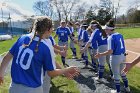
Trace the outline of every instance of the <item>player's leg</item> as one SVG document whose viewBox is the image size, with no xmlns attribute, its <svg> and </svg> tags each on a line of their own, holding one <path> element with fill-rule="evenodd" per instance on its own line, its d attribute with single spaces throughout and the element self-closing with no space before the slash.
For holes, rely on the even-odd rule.
<svg viewBox="0 0 140 93">
<path fill-rule="evenodd" d="M 120 71 L 121 77 L 123 81 L 125 88 L 126 92 L 130 92 L 130 89 L 128 85 L 128 78 L 127 80 L 126 74 L 121 72 L 125 66 L 125 64 L 120 64 Z M 125 62 L 126 57 L 123 55 L 122 56 L 122 62 Z"/>
<path fill-rule="evenodd" d="M 87 49 L 84 53 L 84 57 L 83 55 L 84 58 L 83 58 L 85 61 L 85 67 L 88 67 L 88 56 Z"/>
<path fill-rule="evenodd" d="M 70 47 L 73 54 L 73 58 L 75 58 L 77 54 L 76 53 L 76 49 L 73 41 L 71 39 L 70 41 Z"/>
<path fill-rule="evenodd" d="M 61 60 L 64 67 L 65 65 L 65 57 L 61 56 Z M 64 46 L 65 42 L 63 42 L 59 41 L 58 44 L 60 46 Z M 62 49 L 61 48 L 61 50 L 62 50 Z"/>
<path fill-rule="evenodd" d="M 111 69 L 110 62 L 110 55 L 107 55 L 106 57 L 106 61 L 109 68 L 110 74 L 111 79 L 113 77 L 113 73 Z"/>
<path fill-rule="evenodd" d="M 103 78 L 104 70 L 106 60 L 106 56 L 103 56 L 98 59 L 99 61 L 99 79 Z M 106 51 L 106 45 L 103 45 L 98 47 L 98 52 L 101 53 Z"/>
<path fill-rule="evenodd" d="M 92 49 L 92 62 L 93 68 L 96 68 L 94 69 L 98 71 L 98 66 L 99 68 L 98 64 L 99 65 L 98 61 L 99 60 L 93 57 L 94 56 L 95 56 L 97 52 L 97 49 Z"/>
<path fill-rule="evenodd" d="M 120 56 L 118 55 L 111 55 L 110 59 L 110 63 L 113 74 L 113 76 L 116 88 L 116 92 L 119 93 L 120 93 L 120 62 L 121 64 Z"/>
</svg>

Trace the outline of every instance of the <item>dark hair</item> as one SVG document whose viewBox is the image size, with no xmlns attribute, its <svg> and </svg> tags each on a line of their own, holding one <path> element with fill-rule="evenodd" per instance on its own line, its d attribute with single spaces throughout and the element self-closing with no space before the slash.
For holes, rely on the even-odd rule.
<svg viewBox="0 0 140 93">
<path fill-rule="evenodd" d="M 100 24 L 99 24 L 100 23 L 95 20 L 93 20 L 93 22 L 92 20 L 90 24 L 97 24 L 96 26 L 101 32 L 103 37 L 106 38 L 107 36 L 107 35 L 103 29 L 102 28 Z"/>
<path fill-rule="evenodd" d="M 83 27 L 85 31 L 88 27 L 89 26 L 85 23 L 84 23 L 81 25 L 82 29 Z"/>
<path fill-rule="evenodd" d="M 87 26 L 89 27 L 86 29 L 89 33 L 92 33 L 92 29 L 91 26 Z"/>
<path fill-rule="evenodd" d="M 71 26 L 73 26 L 73 23 L 70 21 L 68 21 L 68 24 Z"/>
<path fill-rule="evenodd" d="M 115 28 L 113 27 L 115 27 L 114 21 L 115 20 L 111 19 L 106 23 L 106 26 L 111 27 Z M 114 30 L 114 29 L 113 28 L 113 30 Z"/>
<path fill-rule="evenodd" d="M 38 52 L 38 47 L 42 38 L 42 37 L 45 32 L 45 31 L 49 31 L 52 27 L 53 25 L 52 24 L 52 20 L 48 17 L 39 17 L 41 18 L 37 18 L 34 22 L 32 26 L 32 32 L 34 30 L 35 31 L 34 35 L 27 46 L 26 44 L 25 47 L 30 45 L 35 36 L 38 35 L 39 37 L 39 41 L 38 41 L 36 46 L 35 51 Z"/>
</svg>

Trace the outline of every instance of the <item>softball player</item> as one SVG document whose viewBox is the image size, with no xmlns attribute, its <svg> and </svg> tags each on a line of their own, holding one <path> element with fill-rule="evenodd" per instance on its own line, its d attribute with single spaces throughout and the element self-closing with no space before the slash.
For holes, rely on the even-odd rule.
<svg viewBox="0 0 140 93">
<path fill-rule="evenodd" d="M 92 65 L 95 70 L 97 70 L 97 66 L 98 68 L 97 63 L 97 58 L 96 60 L 93 56 L 97 53 L 97 43 L 92 44 L 94 43 L 92 43 L 88 49 L 89 53 L 91 57 L 91 59 Z M 93 31 L 93 28 L 92 30 L 90 25 L 87 29 L 88 34 L 88 38 L 90 38 Z"/>
<path fill-rule="evenodd" d="M 128 81 L 125 73 L 123 72 L 122 74 L 121 72 L 125 65 L 123 64 L 122 64 L 125 60 L 125 46 L 123 36 L 117 32 L 114 31 L 115 27 L 114 22 L 115 21 L 111 20 L 106 24 L 105 29 L 106 33 L 109 35 L 108 40 L 108 51 L 102 52 L 103 53 L 99 53 L 94 57 L 99 58 L 102 56 L 106 56 L 105 55 L 111 54 L 110 60 L 111 68 L 113 72 L 114 81 L 116 86 L 116 92 L 119 93 L 120 93 L 120 76 L 121 76 L 124 83 L 126 92 L 130 93 L 128 92 L 130 92 L 129 86 L 128 88 Z"/>
<path fill-rule="evenodd" d="M 73 57 L 71 58 L 77 58 L 76 55 L 77 57 L 75 45 L 73 40 L 72 42 L 71 38 L 70 41 L 70 47 L 73 54 Z M 74 38 L 75 34 L 74 36 L 74 30 L 72 22 L 69 21 L 67 24 L 68 28 L 69 28 L 70 32 Z"/>
<path fill-rule="evenodd" d="M 65 44 L 68 48 L 68 39 L 69 35 L 71 40 L 72 39 L 73 41 L 73 39 L 70 32 L 69 28 L 66 27 L 66 23 L 67 22 L 63 21 L 60 23 L 60 27 L 57 28 L 56 33 L 54 37 L 55 39 L 58 35 L 58 41 L 59 39 L 58 44 L 60 46 L 65 46 Z M 65 61 L 65 57 L 63 56 L 61 56 L 61 58 L 64 68 L 66 66 Z"/>
<path fill-rule="evenodd" d="M 54 52 L 53 47 L 46 43 L 45 39 L 46 37 L 50 38 L 49 37 L 52 32 L 52 20 L 47 17 L 40 17 L 42 18 L 38 18 L 35 24 L 35 32 L 36 32 L 33 37 L 29 35 L 21 36 L 17 41 L 12 47 L 3 59 L 3 60 L 0 67 L 0 85 L 3 81 L 4 75 L 4 73 L 11 59 L 13 58 L 12 62 L 11 73 L 12 80 L 11 85 L 9 91 L 9 93 L 43 93 L 42 85 L 43 75 L 43 70 L 46 71 L 47 71 L 48 75 L 52 77 L 68 73 L 73 76 L 76 72 L 77 74 L 77 70 L 75 67 L 71 67 L 63 69 L 64 70 L 58 69 L 56 69 L 55 60 L 54 56 L 53 58 Z"/>
<path fill-rule="evenodd" d="M 82 24 L 81 28 L 82 32 L 81 30 L 81 36 L 79 41 L 80 45 L 81 46 L 83 47 L 81 48 L 85 47 L 85 46 L 88 41 L 89 40 L 87 31 L 86 30 L 88 26 L 87 24 Z M 84 53 L 83 51 L 83 56 L 82 54 L 84 61 L 85 59 L 85 67 L 89 66 L 88 65 L 88 55 L 86 50 Z"/>
<path fill-rule="evenodd" d="M 82 44 L 81 46 L 80 42 L 82 36 L 82 32 L 83 30 L 82 29 L 82 25 L 80 28 L 80 25 L 77 21 L 75 24 L 77 29 L 78 39 L 78 44 L 80 48 L 81 50 L 82 48 Z M 84 58 L 84 53 L 82 53 L 81 56 L 81 58 L 76 60 L 77 61 L 82 61 Z"/>
<path fill-rule="evenodd" d="M 98 46 L 98 50 L 99 54 L 101 52 L 103 52 L 107 50 L 107 36 L 105 32 L 104 31 L 96 20 L 95 20 L 91 22 L 91 28 L 94 29 L 94 30 L 88 42 L 85 47 L 85 49 L 84 47 L 81 51 L 81 53 L 85 51 L 86 49 L 87 51 L 87 49 L 90 45 L 91 43 L 96 44 L 96 42 Z M 103 56 L 98 59 L 99 61 L 99 79 L 98 77 L 99 81 L 102 81 L 104 70 L 104 68 L 106 60 L 106 56 Z"/>
</svg>

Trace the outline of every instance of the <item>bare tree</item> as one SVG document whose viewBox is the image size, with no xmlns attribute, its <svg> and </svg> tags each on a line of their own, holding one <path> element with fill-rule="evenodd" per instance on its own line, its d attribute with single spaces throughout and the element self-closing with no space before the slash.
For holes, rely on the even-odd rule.
<svg viewBox="0 0 140 93">
<path fill-rule="evenodd" d="M 75 10 L 73 13 L 75 14 L 73 16 L 75 21 L 82 20 L 85 18 L 86 12 L 86 7 L 84 6 L 87 6 L 87 3 L 84 2 L 81 4 L 76 5 Z"/>
<path fill-rule="evenodd" d="M 51 0 L 53 5 L 55 6 L 57 14 L 58 14 L 59 21 L 61 21 L 61 17 L 62 19 L 61 15 L 62 17 L 61 12 L 62 8 L 60 0 Z"/>
<path fill-rule="evenodd" d="M 36 13 L 38 13 L 42 15 L 46 15 L 50 17 L 52 17 L 54 12 L 53 10 L 53 6 L 51 2 L 51 0 L 48 0 L 44 1 L 38 1 L 34 3 L 33 8 L 34 9 Z"/>
</svg>

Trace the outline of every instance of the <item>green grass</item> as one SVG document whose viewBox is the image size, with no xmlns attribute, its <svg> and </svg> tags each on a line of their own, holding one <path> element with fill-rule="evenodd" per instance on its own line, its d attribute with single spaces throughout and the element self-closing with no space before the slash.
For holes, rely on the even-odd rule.
<svg viewBox="0 0 140 93">
<path fill-rule="evenodd" d="M 15 41 L 16 43 L 17 37 L 15 37 L 11 40 L 4 41 L 0 41 L 0 54 L 9 50 L 13 44 Z"/>
<path fill-rule="evenodd" d="M 80 93 L 78 88 L 77 87 L 76 83 L 73 80 L 69 80 L 64 77 L 60 76 L 52 79 L 52 84 L 51 93 Z M 128 74 L 129 85 L 132 91 L 132 93 L 139 93 L 140 91 L 140 68 L 136 67 L 134 67 Z M 131 28 L 127 29 L 119 29 L 115 30 L 117 31 L 122 34 L 123 34 L 125 39 L 134 38 L 140 38 L 140 28 Z M 13 37 L 15 38 L 12 40 L 4 41 L 0 41 L 0 54 L 9 50 L 9 49 L 17 39 L 17 37 Z M 10 75 L 9 74 L 5 76 L 5 83 L 1 86 L 0 87 L 0 93 L 8 93 L 8 90 L 11 79 Z M 67 58 L 71 58 L 71 51 L 69 48 L 68 53 L 68 54 Z M 60 56 L 57 56 L 56 59 L 60 64 L 62 64 L 60 60 Z M 79 51 L 78 45 L 77 47 L 76 45 L 78 56 L 78 57 L 80 56 Z M 57 38 L 56 41 L 57 42 L 58 42 Z"/>
<path fill-rule="evenodd" d="M 128 28 L 124 29 L 117 29 L 116 31 L 122 34 L 123 34 L 124 38 L 127 39 L 136 38 L 140 38 L 140 28 Z"/>
</svg>

